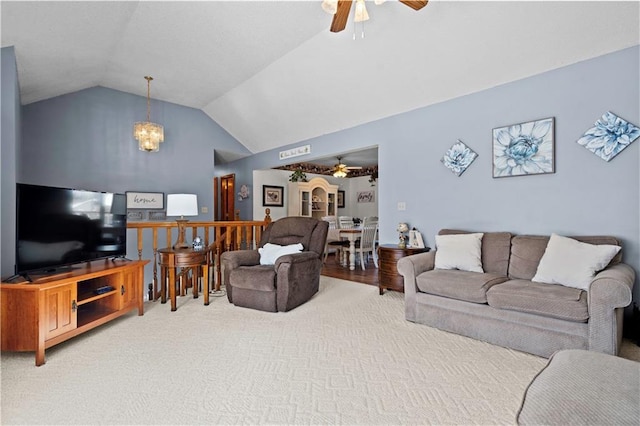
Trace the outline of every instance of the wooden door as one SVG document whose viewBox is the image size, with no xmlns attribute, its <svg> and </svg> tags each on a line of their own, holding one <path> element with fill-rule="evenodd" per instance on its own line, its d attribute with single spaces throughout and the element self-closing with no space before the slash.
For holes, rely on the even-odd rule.
<svg viewBox="0 0 640 426">
<path fill-rule="evenodd" d="M 215 212 L 214 217 L 216 221 L 231 221 L 235 220 L 235 174 L 230 174 L 218 178 L 214 178 L 214 208 Z"/>
<path fill-rule="evenodd" d="M 44 291 L 44 317 L 46 330 L 45 331 L 45 340 L 52 338 L 77 328 L 77 311 L 78 307 L 76 297 L 76 283 L 53 288 Z"/>
</svg>

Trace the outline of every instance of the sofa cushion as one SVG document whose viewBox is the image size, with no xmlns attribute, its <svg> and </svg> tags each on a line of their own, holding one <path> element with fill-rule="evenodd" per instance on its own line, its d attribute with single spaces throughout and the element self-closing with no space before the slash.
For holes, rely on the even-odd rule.
<svg viewBox="0 0 640 426">
<path fill-rule="evenodd" d="M 230 275 L 229 280 L 232 288 L 241 288 L 249 290 L 254 290 L 268 292 L 276 292 L 276 287 L 275 282 L 276 276 L 276 272 L 273 265 L 262 265 L 258 266 L 241 266 L 233 270 Z"/>
<path fill-rule="evenodd" d="M 506 276 L 508 272 L 511 244 L 511 240 L 512 234 L 507 232 L 485 232 L 482 239 L 482 247 L 481 252 L 482 266 L 485 273 L 491 273 Z M 465 234 L 471 232 L 467 231 L 450 229 L 443 229 L 439 231 L 439 235 Z"/>
<path fill-rule="evenodd" d="M 542 315 L 575 322 L 586 322 L 589 317 L 586 292 L 582 290 L 559 285 L 538 283 L 527 280 L 510 280 L 491 287 L 487 292 L 487 302 L 491 307 L 518 311 Z"/>
<path fill-rule="evenodd" d="M 487 298 L 486 294 L 488 289 L 495 285 L 506 281 L 507 277 L 496 274 L 471 272 L 455 270 L 442 270 L 434 269 L 423 273 L 416 277 L 416 282 L 418 289 L 422 292 L 469 302 L 476 303 L 487 303 Z"/>
<path fill-rule="evenodd" d="M 584 290 L 588 290 L 595 274 L 606 267 L 614 256 L 620 251 L 621 246 L 604 244 L 597 245 L 580 242 L 574 239 L 561 236 L 554 233 L 551 236 L 546 249 L 539 263 L 536 274 L 531 281 L 553 284 L 559 284 Z"/>
<path fill-rule="evenodd" d="M 511 255 L 508 268 L 508 277 L 515 279 L 521 279 L 530 280 L 535 276 L 538 266 L 548 244 L 550 236 L 516 235 L 511 240 Z M 616 238 L 608 236 L 582 236 L 580 237 L 570 237 L 578 241 L 593 244 L 621 245 Z M 621 262 L 621 250 L 611 261 L 609 265 L 615 264 Z"/>
<path fill-rule="evenodd" d="M 437 235 L 435 238 L 436 242 L 435 265 L 435 269 L 455 269 L 464 271 L 483 272 L 481 257 L 482 237 L 483 233 L 469 233 L 471 234 L 447 235 Z"/>
</svg>

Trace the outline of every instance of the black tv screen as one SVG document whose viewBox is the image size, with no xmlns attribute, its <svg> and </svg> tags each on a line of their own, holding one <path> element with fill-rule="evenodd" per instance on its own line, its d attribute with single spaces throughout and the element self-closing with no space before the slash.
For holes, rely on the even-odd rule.
<svg viewBox="0 0 640 426">
<path fill-rule="evenodd" d="M 107 257 L 122 257 L 126 255 L 126 198 L 124 194 L 70 189 L 24 184 L 17 183 L 16 275 L 29 272 L 54 270 L 60 267 Z"/>
</svg>

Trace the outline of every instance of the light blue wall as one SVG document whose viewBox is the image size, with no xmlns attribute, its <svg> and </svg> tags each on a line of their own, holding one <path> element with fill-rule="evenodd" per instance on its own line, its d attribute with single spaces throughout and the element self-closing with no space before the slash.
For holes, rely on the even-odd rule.
<svg viewBox="0 0 640 426">
<path fill-rule="evenodd" d="M 140 152 L 132 135 L 134 122 L 146 120 L 146 98 L 102 87 L 95 87 L 23 106 L 23 130 L 18 178 L 18 182 L 45 185 L 114 192 L 139 191 L 169 193 L 189 192 L 197 194 L 199 207 L 208 207 L 208 214 L 202 214 L 193 220 L 211 220 L 213 212 L 214 149 L 246 155 L 250 152 L 200 110 L 155 100 L 151 101 L 151 120 L 164 125 L 165 139 L 158 153 Z M 129 258 L 137 258 L 135 231 L 129 231 L 127 250 Z M 145 234 L 145 259 L 152 259 L 151 232 Z M 146 270 L 145 283 L 151 281 L 150 266 Z"/>
<path fill-rule="evenodd" d="M 365 146 L 379 145 L 379 209 L 382 243 L 397 242 L 396 223 L 403 221 L 421 231 L 427 245 L 434 246 L 434 236 L 439 229 L 447 227 L 481 231 L 510 231 L 515 233 L 581 235 L 607 234 L 619 237 L 624 243 L 624 259 L 640 274 L 640 174 L 640 141 L 635 142 L 608 164 L 575 142 L 605 112 L 609 110 L 640 126 L 640 48 L 637 46 L 576 64 L 459 98 L 247 158 L 230 165 L 244 181 L 252 169 L 263 169 L 281 164 L 277 151 L 308 143 L 312 144 L 312 156 L 295 158 L 299 162 Z M 492 174 L 492 128 L 555 116 L 556 174 L 493 179 Z M 456 139 L 460 139 L 478 153 L 478 158 L 462 176 L 457 177 L 440 163 L 440 159 Z M 397 211 L 397 202 L 406 201 L 407 211 Z M 640 300 L 640 285 L 635 284 L 635 300 Z"/>
<path fill-rule="evenodd" d="M 15 53 L 14 47 L 1 48 L 1 141 L 0 148 L 1 168 L 0 185 L 1 189 L 0 204 L 0 256 L 1 262 L 0 277 L 6 277 L 14 274 L 15 254 L 15 204 L 16 189 L 15 185 L 17 172 L 16 160 L 18 155 L 21 126 L 21 112 L 19 86 Z"/>
</svg>

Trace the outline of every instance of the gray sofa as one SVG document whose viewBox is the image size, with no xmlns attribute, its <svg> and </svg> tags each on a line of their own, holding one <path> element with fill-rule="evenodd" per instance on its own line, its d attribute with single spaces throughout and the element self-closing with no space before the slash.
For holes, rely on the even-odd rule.
<svg viewBox="0 0 640 426">
<path fill-rule="evenodd" d="M 623 309 L 631 303 L 635 273 L 632 268 L 622 262 L 621 251 L 613 258 L 607 267 L 596 275 L 587 291 L 560 285 L 531 282 L 547 246 L 548 236 L 513 235 L 506 232 L 488 232 L 482 236 L 481 259 L 484 273 L 456 270 L 434 269 L 436 250 L 402 258 L 398 263 L 398 271 L 404 277 L 405 315 L 407 320 L 502 346 L 546 357 L 561 349 L 583 349 L 617 355 L 622 339 Z M 615 237 L 571 237 L 579 241 L 594 244 L 621 245 Z M 461 230 L 440 230 L 439 235 L 469 233 Z"/>
</svg>

